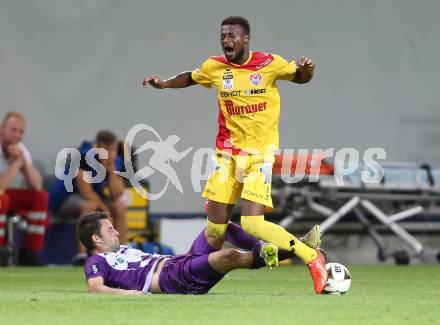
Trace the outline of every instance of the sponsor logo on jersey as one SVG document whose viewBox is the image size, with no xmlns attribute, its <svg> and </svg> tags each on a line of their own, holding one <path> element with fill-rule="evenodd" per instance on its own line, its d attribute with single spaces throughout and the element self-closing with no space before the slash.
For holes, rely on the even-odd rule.
<svg viewBox="0 0 440 325">
<path fill-rule="evenodd" d="M 255 73 L 250 75 L 250 80 L 251 84 L 255 86 L 259 86 L 260 85 L 262 81 L 262 77 L 261 74 L 257 73 Z"/>
<path fill-rule="evenodd" d="M 212 196 L 216 196 L 216 192 L 208 188 L 205 188 L 204 193 L 205 194 Z"/>
<path fill-rule="evenodd" d="M 224 91 L 220 92 L 220 96 L 223 97 L 231 97 L 240 96 L 241 91 L 239 90 L 235 91 L 229 91 L 231 92 Z"/>
<path fill-rule="evenodd" d="M 245 95 L 248 96 L 260 94 L 262 94 L 266 92 L 266 88 L 261 88 L 259 89 L 253 89 L 245 90 Z"/>
<path fill-rule="evenodd" d="M 125 263 L 125 259 L 122 257 L 118 257 L 115 262 L 116 265 L 124 264 Z"/>
<path fill-rule="evenodd" d="M 242 92 L 241 90 L 235 90 L 233 91 L 222 91 L 221 90 L 220 95 L 222 98 L 229 97 L 234 97 L 239 96 L 243 93 Z M 244 94 L 247 96 L 262 94 L 266 92 L 266 88 L 259 88 L 255 89 L 248 89 L 244 91 Z"/>
<path fill-rule="evenodd" d="M 271 58 L 267 58 L 264 62 L 258 65 L 256 65 L 256 69 L 258 70 L 272 62 L 273 59 Z"/>
<path fill-rule="evenodd" d="M 227 73 L 227 71 L 223 76 L 223 89 L 225 90 L 232 89 L 233 87 L 233 75 L 231 73 Z"/>
<path fill-rule="evenodd" d="M 243 105 L 234 105 L 233 101 L 231 100 L 224 100 L 224 105 L 225 103 L 226 110 L 229 116 L 235 116 L 239 115 L 255 113 L 260 112 L 266 110 L 267 106 L 267 102 L 262 102 L 253 104 Z"/>
<path fill-rule="evenodd" d="M 270 198 L 268 194 L 263 194 L 248 190 L 244 190 L 243 189 L 242 194 L 247 194 L 245 195 L 251 196 L 255 198 L 265 200 L 269 200 Z"/>
</svg>

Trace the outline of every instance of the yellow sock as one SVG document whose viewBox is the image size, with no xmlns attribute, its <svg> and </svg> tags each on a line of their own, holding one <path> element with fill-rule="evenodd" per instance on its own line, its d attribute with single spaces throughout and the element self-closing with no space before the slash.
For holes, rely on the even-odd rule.
<svg viewBox="0 0 440 325">
<path fill-rule="evenodd" d="M 282 227 L 273 223 L 264 220 L 264 215 L 258 216 L 241 216 L 241 225 L 244 230 L 251 235 L 266 242 L 275 244 L 277 246 L 282 249 L 290 250 L 307 264 L 314 260 L 317 256 L 317 251 L 314 249 L 306 245 L 294 236 L 288 232 Z"/>
<path fill-rule="evenodd" d="M 228 224 L 216 224 L 207 219 L 207 233 L 211 236 L 215 238 L 219 238 L 224 237 Z"/>
</svg>

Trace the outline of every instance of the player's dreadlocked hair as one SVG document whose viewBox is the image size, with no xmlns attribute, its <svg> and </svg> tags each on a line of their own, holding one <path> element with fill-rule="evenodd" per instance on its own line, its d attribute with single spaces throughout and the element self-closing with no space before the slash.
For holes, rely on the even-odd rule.
<svg viewBox="0 0 440 325">
<path fill-rule="evenodd" d="M 246 35 L 250 35 L 250 25 L 247 19 L 241 16 L 229 16 L 222 21 L 221 26 L 226 25 L 240 25 Z"/>
<path fill-rule="evenodd" d="M 103 212 L 94 212 L 85 215 L 81 217 L 78 221 L 77 226 L 77 230 L 78 236 L 81 242 L 87 249 L 92 250 L 94 247 L 92 237 L 92 235 L 96 234 L 100 236 L 101 234 L 101 225 L 99 220 L 104 219 L 108 219 L 108 214 Z"/>
</svg>

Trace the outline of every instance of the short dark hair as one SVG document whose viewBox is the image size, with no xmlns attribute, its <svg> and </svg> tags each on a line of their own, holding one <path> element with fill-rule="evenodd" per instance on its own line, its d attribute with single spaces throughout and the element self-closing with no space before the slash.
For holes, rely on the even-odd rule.
<svg viewBox="0 0 440 325">
<path fill-rule="evenodd" d="M 106 145 L 112 145 L 116 143 L 117 142 L 117 138 L 115 134 L 111 131 L 107 130 L 101 130 L 97 133 L 96 138 L 96 143 L 98 143 Z"/>
<path fill-rule="evenodd" d="M 94 246 L 92 238 L 92 235 L 97 235 L 101 237 L 101 225 L 99 221 L 103 219 L 109 219 L 108 213 L 102 212 L 94 212 L 85 215 L 80 218 L 77 223 L 77 230 L 78 236 L 81 242 L 87 249 L 92 250 Z"/>
<path fill-rule="evenodd" d="M 247 19 L 241 16 L 229 16 L 222 21 L 221 26 L 226 25 L 240 25 L 246 35 L 250 35 L 250 25 Z"/>
</svg>

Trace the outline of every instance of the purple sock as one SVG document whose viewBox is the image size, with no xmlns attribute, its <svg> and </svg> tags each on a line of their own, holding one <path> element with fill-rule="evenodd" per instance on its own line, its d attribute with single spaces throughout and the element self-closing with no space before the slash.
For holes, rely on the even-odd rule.
<svg viewBox="0 0 440 325">
<path fill-rule="evenodd" d="M 227 227 L 225 235 L 225 240 L 240 248 L 250 251 L 252 250 L 254 246 L 259 240 L 252 236 L 248 234 L 239 226 L 231 222 L 230 222 Z"/>
<path fill-rule="evenodd" d="M 208 254 L 218 250 L 209 245 L 209 244 L 206 239 L 205 234 L 205 228 L 204 228 L 194 241 L 188 253 Z"/>
<path fill-rule="evenodd" d="M 260 241 L 254 237 L 248 234 L 239 226 L 231 222 L 228 225 L 225 236 L 225 240 L 231 243 L 239 248 L 245 249 L 251 251 L 253 251 L 255 245 Z M 291 251 L 280 249 L 278 255 L 279 261 L 285 260 L 293 257 L 295 255 Z M 259 256 L 259 249 L 258 254 Z"/>
<path fill-rule="evenodd" d="M 257 241 L 252 249 L 253 258 L 252 269 L 258 269 L 266 266 L 266 265 L 263 258 L 260 256 L 261 246 L 265 243 L 261 241 Z"/>
</svg>

